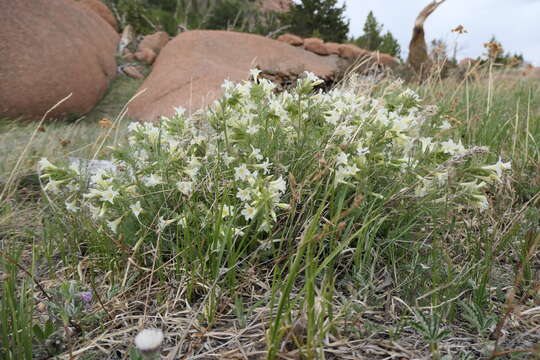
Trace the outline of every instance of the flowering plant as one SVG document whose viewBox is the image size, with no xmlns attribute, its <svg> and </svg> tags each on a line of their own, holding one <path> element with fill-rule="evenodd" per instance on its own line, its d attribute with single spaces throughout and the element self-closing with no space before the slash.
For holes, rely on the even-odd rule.
<svg viewBox="0 0 540 360">
<path fill-rule="evenodd" d="M 153 244 L 157 238 L 165 238 L 166 250 L 182 247 L 186 241 L 198 241 L 197 247 L 219 253 L 225 248 L 247 248 L 256 242 L 269 239 L 307 216 L 306 209 L 323 207 L 325 215 L 339 202 L 341 208 L 352 205 L 359 196 L 383 208 L 405 203 L 430 204 L 462 211 L 489 209 L 489 203 L 485 192 L 491 184 L 499 183 L 511 165 L 500 160 L 494 165 L 481 164 L 482 154 L 489 150 L 481 147 L 468 148 L 448 136 L 451 125 L 447 122 L 439 122 L 432 107 L 421 107 L 419 97 L 411 90 L 390 90 L 378 98 L 360 95 L 350 87 L 336 88 L 326 93 L 315 90 L 322 80 L 308 72 L 290 92 L 276 93 L 274 84 L 260 76 L 259 70 L 252 70 L 253 81 L 236 84 L 226 81 L 222 98 L 203 114 L 203 120 L 211 126 L 197 126 L 196 117 L 187 117 L 184 109 L 178 108 L 175 115 L 158 123 L 131 123 L 128 145 L 112 149 L 112 166 L 108 169 L 89 170 L 81 163 L 64 167 L 54 165 L 44 158 L 40 163 L 40 172 L 45 184 L 44 189 L 59 207 L 78 224 L 89 224 L 88 229 L 123 241 L 125 245 L 139 247 L 145 238 Z"/>
</svg>

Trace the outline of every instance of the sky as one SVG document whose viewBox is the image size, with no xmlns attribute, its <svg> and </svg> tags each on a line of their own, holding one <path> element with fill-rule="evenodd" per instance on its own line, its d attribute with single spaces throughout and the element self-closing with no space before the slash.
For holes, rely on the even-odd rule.
<svg viewBox="0 0 540 360">
<path fill-rule="evenodd" d="M 485 52 L 483 44 L 489 41 L 494 34 L 507 53 L 522 53 L 526 61 L 540 67 L 540 0 L 447 0 L 425 22 L 426 38 L 429 43 L 433 39 L 445 39 L 452 53 L 457 48 L 457 59 L 468 57 L 475 58 Z M 351 35 L 358 36 L 362 34 L 362 29 L 368 13 L 372 10 L 378 22 L 384 24 L 384 31 L 389 30 L 398 39 L 402 49 L 402 56 L 406 58 L 414 22 L 418 13 L 432 0 L 340 0 L 340 4 L 346 3 L 347 7 L 347 16 L 350 20 L 350 27 Z M 468 33 L 460 35 L 451 32 L 457 25 L 463 25 Z"/>
</svg>

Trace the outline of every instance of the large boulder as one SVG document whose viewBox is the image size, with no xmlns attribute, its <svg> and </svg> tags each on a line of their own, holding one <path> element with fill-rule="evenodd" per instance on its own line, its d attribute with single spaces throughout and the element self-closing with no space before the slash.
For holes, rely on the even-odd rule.
<svg viewBox="0 0 540 360">
<path fill-rule="evenodd" d="M 279 36 L 276 40 L 286 43 L 293 46 L 302 46 L 304 42 L 304 41 L 301 37 L 291 34 L 287 33 Z"/>
<path fill-rule="evenodd" d="M 156 53 L 151 49 L 145 47 L 135 53 L 134 56 L 137 60 L 144 62 L 149 65 L 153 64 L 154 61 L 156 57 Z"/>
<path fill-rule="evenodd" d="M 260 5 L 262 10 L 265 11 L 271 11 L 280 12 L 282 13 L 287 12 L 293 3 L 293 1 L 291 0 L 260 0 Z"/>
<path fill-rule="evenodd" d="M 165 32 L 161 31 L 150 35 L 144 36 L 143 40 L 139 43 L 137 51 L 141 52 L 145 49 L 149 49 L 153 51 L 157 56 L 161 50 L 169 41 L 169 35 Z"/>
<path fill-rule="evenodd" d="M 83 6 L 94 12 L 112 26 L 115 31 L 118 31 L 118 25 L 117 21 L 115 17 L 111 11 L 104 3 L 99 0 L 80 0 L 79 3 Z"/>
<path fill-rule="evenodd" d="M 220 97 L 222 93 L 221 86 L 226 79 L 236 82 L 249 79 L 249 69 L 256 67 L 272 73 L 280 73 L 290 75 L 299 74 L 305 71 L 311 71 L 322 78 L 330 79 L 337 70 L 339 58 L 337 56 L 321 57 L 297 47 L 264 37 L 252 34 L 223 31 L 210 31 L 198 30 L 182 33 L 169 42 L 162 50 L 154 65 L 151 73 L 145 80 L 138 91 L 146 90 L 129 104 L 129 115 L 140 120 L 149 121 L 158 120 L 161 115 L 168 116 L 173 115 L 175 106 L 182 106 L 192 111 L 202 108 Z"/>
<path fill-rule="evenodd" d="M 351 60 L 355 60 L 355 59 L 368 57 L 371 55 L 369 50 L 366 50 L 359 47 L 353 44 L 342 44 L 338 49 L 340 57 Z"/>
<path fill-rule="evenodd" d="M 61 99 L 72 93 L 72 97 L 55 109 L 50 115 L 55 116 L 70 114 L 83 114 L 89 111 L 106 92 L 109 82 L 116 75 L 116 64 L 115 57 L 118 35 L 107 22 L 93 12 L 85 10 L 81 5 L 71 0 L 0 0 L 0 60 L 0 113 L 12 117 L 39 118 Z"/>
<path fill-rule="evenodd" d="M 328 43 L 324 43 L 327 53 L 330 54 L 339 55 L 340 53 L 339 49 L 341 45 L 341 44 L 333 42 L 326 42 Z"/>
<path fill-rule="evenodd" d="M 324 43 L 324 41 L 318 38 L 305 38 L 304 41 L 303 45 L 305 50 L 312 52 L 316 54 L 324 56 L 329 55 L 328 51 Z"/>
</svg>

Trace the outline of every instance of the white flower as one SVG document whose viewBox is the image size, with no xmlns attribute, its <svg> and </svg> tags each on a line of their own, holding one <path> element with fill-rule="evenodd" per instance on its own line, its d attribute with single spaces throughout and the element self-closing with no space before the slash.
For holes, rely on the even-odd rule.
<svg viewBox="0 0 540 360">
<path fill-rule="evenodd" d="M 153 352 L 157 351 L 161 345 L 164 337 L 163 332 L 159 329 L 151 328 L 149 329 L 145 329 L 139 332 L 135 338 L 134 343 L 138 350 L 144 353 Z"/>
<path fill-rule="evenodd" d="M 223 156 L 223 160 L 226 166 L 230 165 L 235 159 L 234 157 L 229 155 L 226 152 Z"/>
<path fill-rule="evenodd" d="M 449 174 L 447 173 L 449 172 L 438 172 L 434 174 L 434 175 L 437 180 L 438 184 L 442 186 L 443 185 L 448 181 Z"/>
<path fill-rule="evenodd" d="M 247 128 L 246 132 L 251 135 L 253 135 L 255 134 L 259 131 L 260 127 L 259 125 L 251 125 Z"/>
<path fill-rule="evenodd" d="M 359 170 L 355 163 L 354 165 L 346 166 L 340 166 L 336 171 L 335 177 L 336 183 L 344 183 L 346 179 L 352 176 L 356 175 L 356 174 Z"/>
<path fill-rule="evenodd" d="M 151 174 L 150 176 L 143 177 L 142 181 L 146 186 L 151 187 L 155 186 L 159 184 L 163 184 L 163 180 L 162 180 L 161 176 L 155 174 Z"/>
<path fill-rule="evenodd" d="M 263 156 L 261 154 L 261 150 L 257 148 L 252 147 L 252 154 L 251 152 L 250 156 L 255 158 L 258 162 L 259 161 L 263 159 Z"/>
<path fill-rule="evenodd" d="M 264 232 L 270 232 L 271 228 L 271 227 L 268 221 L 264 221 L 261 225 L 260 224 L 259 231 Z"/>
<path fill-rule="evenodd" d="M 248 188 L 244 189 L 241 189 L 237 192 L 236 197 L 243 201 L 247 201 L 251 200 L 251 190 Z"/>
<path fill-rule="evenodd" d="M 336 160 L 336 165 L 346 165 L 348 164 L 348 160 L 349 154 L 343 153 L 345 152 L 341 152 L 337 155 Z"/>
<path fill-rule="evenodd" d="M 495 172 L 496 176 L 496 180 L 500 181 L 500 177 L 501 177 L 504 170 L 510 170 L 511 168 L 511 162 L 504 163 L 501 159 L 500 157 L 498 161 L 496 164 L 484 166 L 481 168 L 484 169 L 489 170 Z"/>
<path fill-rule="evenodd" d="M 272 162 L 271 164 L 267 158 L 263 163 L 255 165 L 258 168 L 262 169 L 262 170 L 264 174 L 268 174 L 269 173 L 269 169 L 272 165 Z"/>
<path fill-rule="evenodd" d="M 254 81 L 257 81 L 260 73 L 261 73 L 261 70 L 257 69 L 250 69 L 250 74 Z"/>
<path fill-rule="evenodd" d="M 105 202 L 106 201 L 110 202 L 112 205 L 114 202 L 114 198 L 119 195 L 119 192 L 115 190 L 114 191 L 110 185 L 106 190 L 98 192 L 100 193 L 101 201 Z"/>
<path fill-rule="evenodd" d="M 149 123 L 145 123 L 144 128 L 144 132 L 148 137 L 148 138 L 151 143 L 155 143 L 157 140 L 160 134 L 160 129 L 157 127 L 156 127 Z"/>
<path fill-rule="evenodd" d="M 415 195 L 418 197 L 423 197 L 429 194 L 433 189 L 433 180 L 429 178 L 421 178 L 422 184 L 422 185 L 417 187 L 415 190 Z"/>
<path fill-rule="evenodd" d="M 224 204 L 226 205 L 223 205 L 222 214 L 222 218 L 225 218 L 233 214 L 234 208 L 232 206 L 228 205 Z"/>
<path fill-rule="evenodd" d="M 169 225 L 174 222 L 178 220 L 177 219 L 173 219 L 165 220 L 163 216 L 162 215 L 159 219 L 158 227 L 158 231 L 161 232 Z"/>
<path fill-rule="evenodd" d="M 442 130 L 447 130 L 452 128 L 452 125 L 447 121 L 449 120 L 444 120 L 442 123 L 441 127 L 439 128 Z"/>
<path fill-rule="evenodd" d="M 101 168 L 97 168 L 95 172 L 90 178 L 90 183 L 93 184 L 99 185 L 101 187 L 107 187 L 111 185 L 112 179 L 107 175 L 106 170 L 105 170 Z"/>
<path fill-rule="evenodd" d="M 63 181 L 49 180 L 49 181 L 45 186 L 43 189 L 45 190 L 43 191 L 49 192 L 54 194 L 58 194 L 60 191 L 60 190 L 59 186 L 63 184 L 65 182 Z"/>
<path fill-rule="evenodd" d="M 357 149 L 357 155 L 360 156 L 364 156 L 370 153 L 370 152 L 369 148 L 360 146 Z"/>
<path fill-rule="evenodd" d="M 137 219 L 142 211 L 143 211 L 140 201 L 138 201 L 134 204 L 132 204 L 131 203 L 130 208 Z"/>
<path fill-rule="evenodd" d="M 120 223 L 122 219 L 122 217 L 119 217 L 119 218 L 113 221 L 107 221 L 107 225 L 112 232 L 116 234 L 117 232 L 117 228 Z"/>
<path fill-rule="evenodd" d="M 333 111 L 332 112 L 325 114 L 325 121 L 334 126 L 336 126 L 341 117 L 341 115 L 339 112 Z"/>
<path fill-rule="evenodd" d="M 252 219 L 256 215 L 257 211 L 258 210 L 254 207 L 246 204 L 245 208 L 241 211 L 241 213 L 245 218 L 248 221 Z"/>
<path fill-rule="evenodd" d="M 234 234 L 234 236 L 242 236 L 246 234 L 242 231 L 242 229 L 237 228 L 233 228 Z"/>
<path fill-rule="evenodd" d="M 177 189 L 183 194 L 187 196 L 188 196 L 192 193 L 193 189 L 193 182 L 189 181 L 180 181 L 176 183 Z"/>
<path fill-rule="evenodd" d="M 469 182 L 459 183 L 459 185 L 463 187 L 465 191 L 470 192 L 474 192 L 478 191 L 483 188 L 486 184 L 486 183 L 482 181 L 483 182 L 477 183 L 476 181 L 473 181 Z"/>
<path fill-rule="evenodd" d="M 198 173 L 199 169 L 200 168 L 186 168 L 185 170 L 184 168 L 184 173 L 190 177 L 190 178 L 195 179 Z"/>
<path fill-rule="evenodd" d="M 40 171 L 47 170 L 55 169 L 58 168 L 51 163 L 50 164 L 49 160 L 43 157 L 43 158 L 40 159 L 38 163 L 38 168 Z"/>
<path fill-rule="evenodd" d="M 284 179 L 280 176 L 277 180 L 271 181 L 269 183 L 269 190 L 272 194 L 281 193 L 281 194 L 285 193 L 286 189 L 286 183 Z"/>
<path fill-rule="evenodd" d="M 183 227 L 187 227 L 187 221 L 186 217 L 182 215 L 178 219 L 177 224 Z"/>
<path fill-rule="evenodd" d="M 400 97 L 409 97 L 414 100 L 417 101 L 421 100 L 420 99 L 419 95 L 411 89 L 409 88 L 408 88 L 400 94 Z"/>
<path fill-rule="evenodd" d="M 185 108 L 181 107 L 174 107 L 176 117 L 177 116 L 183 116 L 186 110 Z"/>
<path fill-rule="evenodd" d="M 235 85 L 234 83 L 227 79 L 226 79 L 221 86 L 224 90 L 228 92 L 234 89 Z"/>
<path fill-rule="evenodd" d="M 65 203 L 66 209 L 71 212 L 77 212 L 79 209 L 80 208 L 75 205 L 76 201 L 70 202 L 69 203 L 66 199 Z"/>
<path fill-rule="evenodd" d="M 419 140 L 421 143 L 422 151 L 424 152 L 427 150 L 431 150 L 433 146 L 432 139 L 431 137 L 421 137 L 423 138 L 419 138 Z"/>
<path fill-rule="evenodd" d="M 93 220 L 96 220 L 102 216 L 103 216 L 104 213 L 101 208 L 94 206 L 90 203 L 87 203 L 86 206 L 90 211 L 91 216 Z"/>
<path fill-rule="evenodd" d="M 488 209 L 489 207 L 489 203 L 486 196 L 484 195 L 472 195 L 473 199 L 474 199 L 472 205 L 473 207 L 478 208 L 481 212 Z"/>
<path fill-rule="evenodd" d="M 184 169 L 184 171 L 190 178 L 194 179 L 198 173 L 202 165 L 200 161 L 195 157 L 191 157 L 187 165 L 186 169 Z"/>
<path fill-rule="evenodd" d="M 235 168 L 235 175 L 234 175 L 236 180 L 241 180 L 243 181 L 247 179 L 252 176 L 251 172 L 248 169 L 246 165 L 247 164 L 243 164 L 238 167 Z"/>
<path fill-rule="evenodd" d="M 128 126 L 128 130 L 129 132 L 133 132 L 139 129 L 140 123 L 138 122 L 131 122 Z"/>
<path fill-rule="evenodd" d="M 308 71 L 306 71 L 305 73 L 304 71 L 305 77 L 305 79 L 309 82 L 314 86 L 318 85 L 324 82 L 323 81 L 313 73 Z"/>
<path fill-rule="evenodd" d="M 443 152 L 450 154 L 458 154 L 462 153 L 466 150 L 465 149 L 461 143 L 461 140 L 459 143 L 455 143 L 452 139 L 447 140 L 449 141 L 441 142 L 440 144 L 442 148 Z"/>
<path fill-rule="evenodd" d="M 76 163 L 74 162 L 69 165 L 69 169 L 76 173 L 78 175 L 80 175 L 80 162 L 78 162 Z"/>
<path fill-rule="evenodd" d="M 251 173 L 247 178 L 248 183 L 252 186 L 254 186 L 257 180 L 258 175 L 258 171 L 255 171 Z"/>
</svg>

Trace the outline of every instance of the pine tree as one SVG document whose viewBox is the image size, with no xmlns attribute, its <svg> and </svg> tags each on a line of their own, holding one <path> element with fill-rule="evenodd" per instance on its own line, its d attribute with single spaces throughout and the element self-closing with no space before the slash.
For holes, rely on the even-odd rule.
<svg viewBox="0 0 540 360">
<path fill-rule="evenodd" d="M 384 36 L 382 35 L 383 25 L 378 23 L 372 11 L 370 11 L 366 19 L 363 29 L 364 33 L 352 42 L 362 48 L 373 51 L 379 51 L 390 55 L 399 57 L 401 50 L 400 46 L 396 38 L 395 38 L 388 30 Z"/>
<path fill-rule="evenodd" d="M 381 44 L 377 50 L 383 53 L 391 55 L 395 57 L 400 57 L 401 49 L 399 43 L 389 31 L 383 36 Z"/>
<path fill-rule="evenodd" d="M 364 34 L 356 39 L 355 43 L 362 48 L 373 51 L 378 49 L 382 42 L 382 38 L 381 34 L 383 26 L 378 23 L 372 11 L 370 11 L 368 15 L 365 23 L 363 29 Z"/>
<path fill-rule="evenodd" d="M 347 40 L 347 35 L 349 31 L 349 21 L 345 19 L 345 12 L 346 8 L 345 4 L 341 7 L 337 7 L 337 0 L 302 0 L 301 3 L 293 5 L 288 13 L 284 14 L 284 23 L 290 25 L 289 31 L 297 35 L 304 37 L 318 36 L 326 41 L 343 42 Z"/>
</svg>

